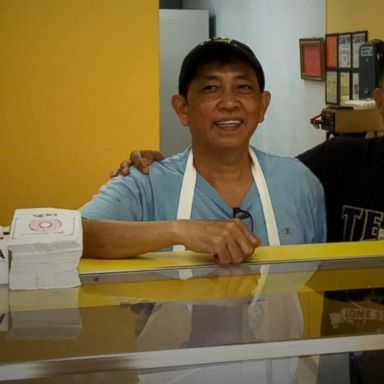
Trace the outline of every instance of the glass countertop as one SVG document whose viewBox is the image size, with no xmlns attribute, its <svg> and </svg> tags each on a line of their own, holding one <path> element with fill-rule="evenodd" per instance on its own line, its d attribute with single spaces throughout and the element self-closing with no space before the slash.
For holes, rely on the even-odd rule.
<svg viewBox="0 0 384 384">
<path fill-rule="evenodd" d="M 27 291 L 9 291 L 6 286 L 0 286 L 1 309 L 0 338 L 0 381 L 13 380 L 31 383 L 58 382 L 110 382 L 140 383 L 217 382 L 206 379 L 216 376 L 219 369 L 221 383 L 232 381 L 235 373 L 238 379 L 232 382 L 247 383 L 258 366 L 266 377 L 263 382 L 281 382 L 274 376 L 284 372 L 285 378 L 292 376 L 292 381 L 280 381 L 310 383 L 306 374 L 313 374 L 319 380 L 319 361 L 331 356 L 330 362 L 349 358 L 350 352 L 373 353 L 384 348 L 384 257 L 372 257 L 335 260 L 280 262 L 270 264 L 248 263 L 237 266 L 220 266 L 212 265 L 127 272 L 89 273 L 81 275 L 82 286 L 77 288 Z"/>
</svg>

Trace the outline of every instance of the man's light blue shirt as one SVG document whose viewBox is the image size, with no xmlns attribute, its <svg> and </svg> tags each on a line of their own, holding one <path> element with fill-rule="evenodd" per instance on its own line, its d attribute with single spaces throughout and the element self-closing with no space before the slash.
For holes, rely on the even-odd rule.
<svg viewBox="0 0 384 384">
<path fill-rule="evenodd" d="M 187 159 L 190 147 L 183 152 L 151 164 L 149 175 L 144 175 L 133 167 L 129 177 L 119 176 L 108 181 L 91 200 L 80 208 L 82 216 L 91 219 L 110 219 L 132 221 L 145 221 L 172 220 L 176 219 L 181 186 Z M 268 154 L 252 148 L 258 159 L 268 186 L 277 224 L 281 244 L 314 243 L 326 241 L 326 224 L 324 195 L 322 186 L 317 178 L 299 161 L 295 159 Z M 227 205 L 219 193 L 198 172 L 191 215 L 191 219 L 228 219 L 233 217 L 233 208 Z M 240 208 L 248 212 L 252 215 L 254 226 L 253 233 L 261 239 L 263 245 L 268 245 L 268 240 L 264 216 L 257 187 L 254 182 L 241 202 Z"/>
</svg>

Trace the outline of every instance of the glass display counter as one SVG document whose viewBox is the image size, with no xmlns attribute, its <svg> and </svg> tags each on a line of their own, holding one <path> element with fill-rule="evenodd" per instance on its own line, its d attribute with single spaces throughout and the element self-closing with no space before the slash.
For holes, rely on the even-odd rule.
<svg viewBox="0 0 384 384">
<path fill-rule="evenodd" d="M 0 381 L 16 383 L 275 383 L 350 383 L 352 377 L 360 379 L 356 383 L 380 383 L 384 357 L 384 254 L 364 257 L 263 262 L 252 261 L 238 266 L 197 265 L 136 270 L 91 272 L 81 274 L 82 286 L 77 288 L 28 291 L 9 291 L 6 286 L 1 286 L 0 361 Z"/>
</svg>

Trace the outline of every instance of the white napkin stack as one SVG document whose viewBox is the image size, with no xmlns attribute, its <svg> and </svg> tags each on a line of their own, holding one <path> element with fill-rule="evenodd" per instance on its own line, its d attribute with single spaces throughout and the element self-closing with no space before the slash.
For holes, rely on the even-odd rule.
<svg viewBox="0 0 384 384">
<path fill-rule="evenodd" d="M 50 208 L 32 208 L 30 209 L 17 209 L 14 215 L 8 240 L 8 248 L 10 252 L 9 289 L 16 289 L 63 288 L 79 286 L 80 282 L 77 269 L 82 253 L 82 232 L 81 217 L 79 211 Z"/>
</svg>

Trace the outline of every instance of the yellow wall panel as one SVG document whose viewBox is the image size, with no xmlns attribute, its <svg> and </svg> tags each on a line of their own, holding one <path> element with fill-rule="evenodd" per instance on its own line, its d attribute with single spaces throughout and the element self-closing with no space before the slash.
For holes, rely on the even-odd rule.
<svg viewBox="0 0 384 384">
<path fill-rule="evenodd" d="M 384 0 L 327 0 L 327 4 L 326 27 L 327 33 L 348 32 L 362 30 L 368 30 L 368 36 L 369 40 L 377 38 L 384 40 L 384 24 L 383 20 L 384 14 Z"/>
<path fill-rule="evenodd" d="M 5 225 L 9 224 L 15 208 L 45 206 L 76 208 L 86 201 L 109 176 L 109 171 L 134 148 L 159 148 L 159 63 L 158 0 L 0 0 L 0 144 L 0 224 Z"/>
</svg>

